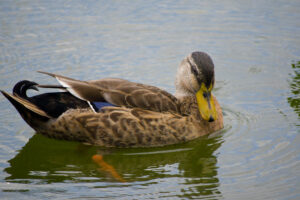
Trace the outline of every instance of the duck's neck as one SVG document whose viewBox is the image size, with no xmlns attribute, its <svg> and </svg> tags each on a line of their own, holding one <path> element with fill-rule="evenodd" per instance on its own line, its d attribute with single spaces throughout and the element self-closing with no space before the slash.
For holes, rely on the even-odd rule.
<svg viewBox="0 0 300 200">
<path fill-rule="evenodd" d="M 198 105 L 196 100 L 196 96 L 192 94 L 188 93 L 179 93 L 177 91 L 175 95 L 179 102 L 180 113 L 183 115 L 188 116 L 194 117 L 198 119 L 199 115 Z"/>
<path fill-rule="evenodd" d="M 179 86 L 176 87 L 175 97 L 180 100 L 188 97 L 189 98 L 195 96 L 193 93 L 187 90 L 186 89 Z"/>
</svg>

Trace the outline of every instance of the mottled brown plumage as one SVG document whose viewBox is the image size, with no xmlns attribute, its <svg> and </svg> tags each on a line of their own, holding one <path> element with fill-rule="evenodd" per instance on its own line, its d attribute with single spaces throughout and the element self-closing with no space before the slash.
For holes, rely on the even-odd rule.
<svg viewBox="0 0 300 200">
<path fill-rule="evenodd" d="M 222 129 L 223 127 L 222 111 L 218 103 L 217 110 L 219 116 L 218 120 L 211 122 L 204 121 L 197 111 L 197 102 L 193 101 L 189 106 L 182 107 L 195 107 L 196 111 L 186 116 L 168 112 L 162 112 L 162 113 L 136 108 L 114 107 L 106 107 L 99 113 L 95 113 L 89 110 L 73 109 L 66 112 L 53 122 L 47 124 L 47 126 L 37 130 L 39 132 L 49 137 L 68 140 L 74 140 L 96 145 L 111 147 L 143 147 L 160 146 L 174 144 L 189 141 L 212 132 Z M 186 109 L 185 112 L 191 112 Z"/>
<path fill-rule="evenodd" d="M 211 93 L 214 83 L 214 67 L 212 61 L 208 55 L 202 52 L 194 52 L 182 61 L 176 77 L 176 92 L 174 96 L 165 91 L 153 86 L 136 83 L 121 79 L 109 78 L 92 81 L 81 81 L 46 72 L 40 72 L 55 77 L 62 86 L 52 85 L 36 85 L 42 87 L 66 89 L 68 93 L 48 93 L 30 98 L 26 96 L 26 91 L 19 91 L 15 89 L 14 95 L 1 91 L 17 109 L 25 121 L 39 133 L 53 138 L 78 141 L 90 144 L 111 147 L 145 147 L 169 145 L 192 140 L 223 128 L 223 121 L 222 110 L 216 99 Z M 100 112 L 95 112 L 87 105 L 96 101 L 106 102 L 115 105 L 101 108 Z M 54 106 L 55 112 L 50 112 L 47 107 L 41 107 L 45 105 L 60 105 L 59 109 Z M 28 82 L 28 88 L 35 88 L 34 82 Z"/>
<path fill-rule="evenodd" d="M 90 102 L 97 101 L 105 101 L 118 106 L 122 106 L 130 108 L 136 107 L 144 109 L 149 110 L 160 112 L 170 111 L 174 112 L 178 112 L 178 100 L 172 95 L 167 92 L 156 87 L 132 82 L 126 80 L 114 78 L 105 78 L 100 80 L 88 81 L 82 81 L 73 79 L 59 75 L 39 71 L 39 72 L 55 77 L 65 88 L 67 90 L 75 96 L 83 100 L 90 101 Z M 47 87 L 45 86 L 38 86 L 41 87 Z M 47 86 L 50 88 L 51 86 Z"/>
</svg>

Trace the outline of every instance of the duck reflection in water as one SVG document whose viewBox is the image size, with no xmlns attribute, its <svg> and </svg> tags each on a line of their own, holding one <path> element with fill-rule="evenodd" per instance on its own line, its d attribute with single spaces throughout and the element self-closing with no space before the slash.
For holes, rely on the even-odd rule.
<svg viewBox="0 0 300 200">
<path fill-rule="evenodd" d="M 216 164 L 217 160 L 216 151 L 222 143 L 222 136 L 218 136 L 211 138 L 204 137 L 188 143 L 158 148 L 118 149 L 101 148 L 93 146 L 89 146 L 74 142 L 70 142 L 50 139 L 36 133 L 12 160 L 8 161 L 11 165 L 4 170 L 10 175 L 4 179 L 8 182 L 32 183 L 31 184 L 43 183 L 78 182 L 110 182 L 129 182 L 147 181 L 177 177 L 181 184 L 186 185 L 181 189 L 179 188 L 182 197 L 191 197 L 199 195 L 221 195 L 218 187 L 219 183 Z M 175 166 L 176 170 L 167 171 L 163 168 L 166 166 Z M 190 188 L 185 186 L 190 184 Z"/>
</svg>

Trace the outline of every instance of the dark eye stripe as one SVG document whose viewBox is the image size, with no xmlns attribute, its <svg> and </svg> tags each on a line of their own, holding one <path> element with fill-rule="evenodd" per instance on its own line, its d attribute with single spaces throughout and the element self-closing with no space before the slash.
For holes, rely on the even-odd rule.
<svg viewBox="0 0 300 200">
<path fill-rule="evenodd" d="M 194 66 L 192 66 L 192 72 L 197 76 L 198 75 L 198 71 L 196 70 Z"/>
<path fill-rule="evenodd" d="M 193 65 L 192 64 L 188 59 L 188 63 L 190 64 L 191 68 L 191 72 L 197 76 L 199 74 L 195 66 Z"/>
</svg>

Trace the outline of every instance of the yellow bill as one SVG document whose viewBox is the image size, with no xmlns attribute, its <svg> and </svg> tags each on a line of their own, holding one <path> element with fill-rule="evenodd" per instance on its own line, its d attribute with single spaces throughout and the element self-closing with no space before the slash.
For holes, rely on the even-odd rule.
<svg viewBox="0 0 300 200">
<path fill-rule="evenodd" d="M 217 119 L 217 113 L 215 107 L 215 103 L 213 98 L 211 94 L 212 86 L 211 84 L 209 88 L 206 87 L 204 83 L 203 82 L 200 89 L 196 94 L 197 101 L 198 103 L 198 107 L 202 118 L 207 121 L 211 122 Z"/>
</svg>

